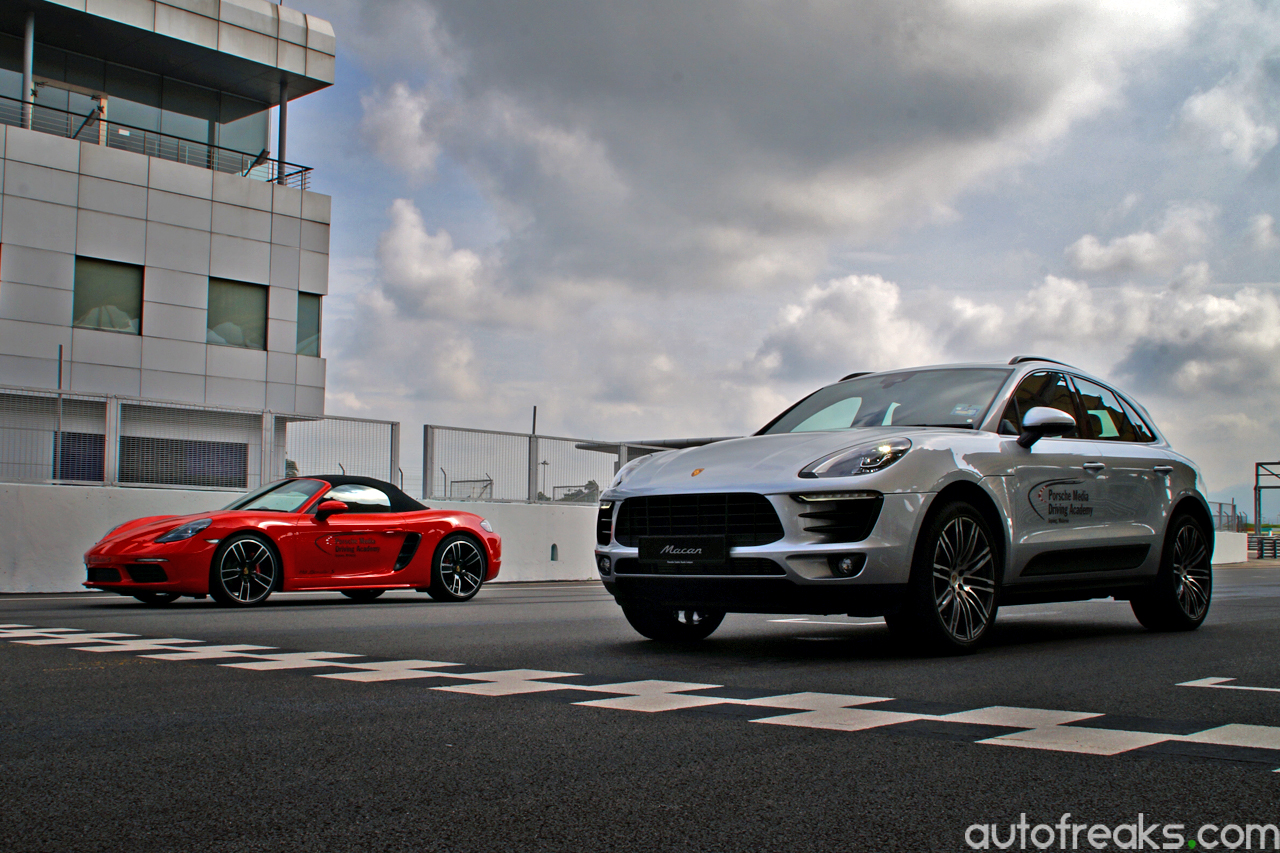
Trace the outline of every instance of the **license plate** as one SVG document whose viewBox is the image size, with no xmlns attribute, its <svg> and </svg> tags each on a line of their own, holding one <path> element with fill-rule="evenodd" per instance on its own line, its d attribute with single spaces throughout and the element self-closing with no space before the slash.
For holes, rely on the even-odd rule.
<svg viewBox="0 0 1280 853">
<path fill-rule="evenodd" d="M 653 566 L 681 566 L 722 565 L 726 562 L 728 550 L 725 536 L 687 536 L 685 537 L 641 537 L 639 543 L 639 558 L 641 563 Z"/>
</svg>

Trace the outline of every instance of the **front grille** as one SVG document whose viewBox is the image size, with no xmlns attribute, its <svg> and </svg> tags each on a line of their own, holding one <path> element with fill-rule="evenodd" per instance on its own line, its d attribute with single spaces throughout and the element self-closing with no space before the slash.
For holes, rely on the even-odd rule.
<svg viewBox="0 0 1280 853">
<path fill-rule="evenodd" d="M 813 501 L 807 504 L 807 509 L 799 514 L 805 521 L 804 531 L 820 534 L 826 542 L 859 542 L 865 540 L 872 532 L 883 505 L 883 496 L 878 496 L 872 499 L 834 500 Z"/>
<path fill-rule="evenodd" d="M 726 535 L 728 547 L 764 545 L 781 539 L 784 535 L 784 529 L 772 505 L 765 497 L 755 494 L 732 493 L 647 496 L 627 499 L 621 504 L 615 530 L 615 538 L 624 547 L 637 547 L 641 536 L 664 536 L 675 537 L 709 535 Z"/>
<path fill-rule="evenodd" d="M 91 583 L 109 583 L 118 582 L 122 579 L 119 572 L 116 568 L 103 567 L 87 567 L 87 581 Z"/>
<path fill-rule="evenodd" d="M 637 558 L 623 558 L 616 561 L 614 570 L 616 574 L 729 576 L 785 576 L 785 570 L 774 561 L 766 558 L 734 558 L 729 560 L 727 564 L 717 565 L 658 565 L 642 566 Z"/>
<path fill-rule="evenodd" d="M 154 564 L 132 564 L 125 567 L 132 581 L 136 583 L 160 583 L 168 580 L 166 573 L 161 566 Z"/>
</svg>

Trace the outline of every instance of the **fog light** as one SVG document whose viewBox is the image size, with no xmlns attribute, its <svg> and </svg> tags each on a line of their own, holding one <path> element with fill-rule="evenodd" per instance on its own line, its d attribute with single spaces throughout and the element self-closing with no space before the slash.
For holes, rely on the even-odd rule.
<svg viewBox="0 0 1280 853">
<path fill-rule="evenodd" d="M 866 558 L 865 554 L 855 554 L 853 555 L 834 555 L 828 558 L 828 564 L 834 576 L 841 578 L 851 578 L 857 576 L 864 566 Z"/>
<path fill-rule="evenodd" d="M 600 556 L 598 559 L 598 567 L 601 574 L 606 575 L 611 574 L 611 562 L 609 556 Z"/>
</svg>

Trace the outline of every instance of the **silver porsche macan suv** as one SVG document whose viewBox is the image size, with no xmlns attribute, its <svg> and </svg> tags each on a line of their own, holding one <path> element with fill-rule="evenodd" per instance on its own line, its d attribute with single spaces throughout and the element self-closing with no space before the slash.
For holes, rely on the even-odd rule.
<svg viewBox="0 0 1280 853">
<path fill-rule="evenodd" d="M 600 502 L 595 553 L 600 576 L 633 627 L 645 637 L 663 641 L 700 640 L 718 628 L 726 612 L 883 615 L 893 634 L 946 651 L 966 651 L 980 643 L 1002 605 L 1112 597 L 1129 601 L 1140 623 L 1153 630 L 1193 630 L 1205 619 L 1211 598 L 1213 530 L 1197 467 L 1171 448 L 1142 407 L 1098 378 L 1050 359 L 1020 356 L 1007 363 L 934 366 L 849 376 L 800 400 L 752 436 L 644 456 L 623 466 Z"/>
</svg>

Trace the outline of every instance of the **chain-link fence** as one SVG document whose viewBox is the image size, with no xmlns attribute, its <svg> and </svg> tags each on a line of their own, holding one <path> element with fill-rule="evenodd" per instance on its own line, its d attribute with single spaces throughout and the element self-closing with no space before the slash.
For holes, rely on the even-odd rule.
<svg viewBox="0 0 1280 853">
<path fill-rule="evenodd" d="M 1213 516 L 1214 530 L 1224 532 L 1242 532 L 1246 530 L 1247 521 L 1243 513 L 1238 512 L 1236 502 L 1215 502 L 1211 501 L 1207 503 Z"/>
<path fill-rule="evenodd" d="M 641 447 L 568 438 L 428 425 L 424 429 L 424 459 L 421 494 L 425 500 L 470 500 L 581 503 L 595 503 L 618 469 L 620 459 L 634 459 Z"/>
<path fill-rule="evenodd" d="M 346 418 L 302 418 L 268 412 L 161 402 L 111 396 L 0 387 L 0 481 L 20 482 L 158 486 L 239 490 L 251 489 L 287 474 L 349 473 L 399 481 L 399 423 Z"/>
</svg>

